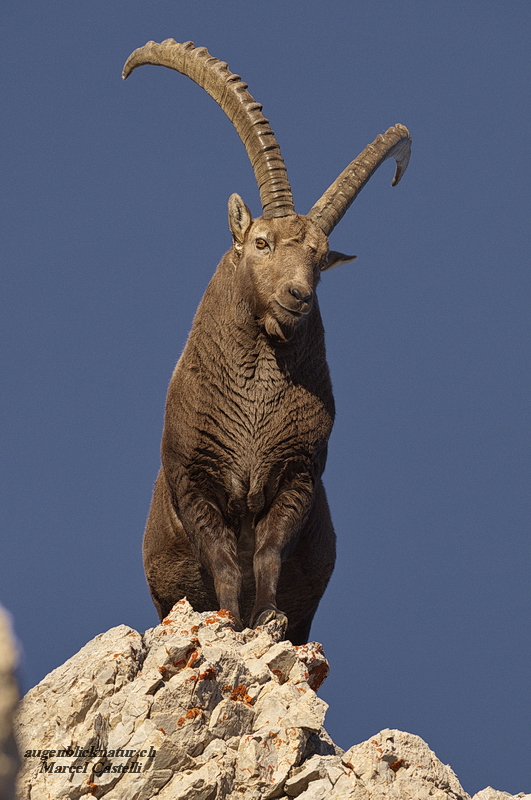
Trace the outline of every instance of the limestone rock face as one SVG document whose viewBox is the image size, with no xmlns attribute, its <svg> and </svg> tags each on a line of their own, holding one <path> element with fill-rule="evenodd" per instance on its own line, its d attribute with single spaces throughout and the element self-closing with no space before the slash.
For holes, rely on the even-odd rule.
<svg viewBox="0 0 531 800">
<path fill-rule="evenodd" d="M 527 794 L 521 793 L 517 795 L 511 795 L 505 792 L 496 790 L 489 786 L 473 796 L 472 800 L 531 800 L 531 794 Z"/>
<path fill-rule="evenodd" d="M 152 797 L 198 800 L 229 796 L 250 798 L 280 796 L 291 770 L 314 754 L 340 755 L 322 727 L 327 705 L 314 694 L 329 669 L 320 645 L 312 644 L 297 648 L 280 639 L 281 631 L 272 623 L 264 630 L 235 632 L 226 612 L 196 614 L 186 601 L 180 601 L 163 623 L 142 635 L 123 625 L 96 637 L 62 666 L 52 672 L 22 700 L 18 720 L 18 736 L 23 765 L 19 778 L 19 797 L 34 800 L 77 798 L 86 793 L 115 800 L 147 800 Z"/>
<path fill-rule="evenodd" d="M 470 800 L 450 767 L 444 766 L 418 736 L 387 729 L 344 753 L 333 743 L 322 726 L 327 705 L 315 694 L 329 669 L 320 645 L 313 643 L 298 648 L 281 639 L 281 632 L 273 622 L 261 629 L 234 632 L 228 612 L 195 613 L 184 599 L 161 624 L 142 635 L 123 625 L 98 636 L 26 695 L 19 708 L 17 733 L 23 765 L 19 777 L 18 800 L 74 800 L 84 795 L 115 800 L 253 800 L 275 798 L 306 800 Z M 510 796 L 486 788 L 474 800 L 506 800 Z"/>
<path fill-rule="evenodd" d="M 16 775 L 19 764 L 18 752 L 13 732 L 13 717 L 19 697 L 18 686 L 15 674 L 18 661 L 17 651 L 8 616 L 0 606 L 0 800 L 11 800 L 14 796 Z"/>
<path fill-rule="evenodd" d="M 380 797 L 399 797 L 404 800 L 428 797 L 434 800 L 444 800 L 448 798 L 455 800 L 468 800 L 469 796 L 462 788 L 455 774 L 449 766 L 443 765 L 420 737 L 396 730 L 385 729 L 371 739 L 348 750 L 343 756 L 342 761 L 351 767 L 364 785 L 371 788 L 371 796 Z"/>
</svg>

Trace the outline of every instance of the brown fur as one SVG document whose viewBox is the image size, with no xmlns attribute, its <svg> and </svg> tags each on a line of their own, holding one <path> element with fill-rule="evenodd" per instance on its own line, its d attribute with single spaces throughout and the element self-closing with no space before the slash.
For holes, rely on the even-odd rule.
<svg viewBox="0 0 531 800">
<path fill-rule="evenodd" d="M 276 618 L 287 627 L 287 637 L 297 644 L 306 643 L 314 613 L 334 568 L 335 538 L 321 477 L 325 466 L 327 443 L 334 419 L 334 404 L 325 353 L 323 328 L 315 294 L 321 270 L 349 257 L 328 253 L 327 237 L 313 221 L 297 215 L 252 221 L 249 210 L 237 195 L 229 200 L 229 219 L 235 243 L 220 263 L 199 306 L 189 338 L 169 385 L 162 443 L 162 467 L 156 483 L 143 546 L 145 570 L 153 600 L 162 619 L 184 595 L 198 612 L 226 607 L 234 616 L 237 627 L 255 626 Z"/>
</svg>

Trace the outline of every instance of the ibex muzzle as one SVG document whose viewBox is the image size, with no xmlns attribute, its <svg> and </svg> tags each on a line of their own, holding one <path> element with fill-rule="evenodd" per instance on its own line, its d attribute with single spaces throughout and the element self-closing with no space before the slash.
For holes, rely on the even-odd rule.
<svg viewBox="0 0 531 800">
<path fill-rule="evenodd" d="M 197 612 L 228 608 L 238 629 L 278 621 L 294 645 L 307 642 L 311 623 L 335 564 L 335 536 L 321 478 L 334 417 L 334 404 L 325 353 L 324 334 L 315 291 L 322 271 L 355 258 L 329 250 L 328 236 L 378 166 L 391 155 L 397 162 L 394 185 L 406 169 L 411 150 L 408 129 L 398 124 L 379 137 L 346 168 L 305 217 L 296 214 L 284 163 L 272 130 L 244 83 L 204 49 L 169 40 L 159 44 L 152 42 L 132 53 L 124 68 L 124 78 L 139 64 L 165 65 L 189 76 L 212 96 L 230 118 L 246 148 L 257 179 L 264 215 L 254 221 L 244 201 L 234 193 L 229 200 L 229 222 L 234 244 L 219 265 L 198 308 L 187 344 L 175 369 L 168 392 L 162 446 L 162 465 L 155 488 L 143 544 L 144 563 L 151 594 L 161 619 L 168 614 L 175 602 L 186 596 Z"/>
</svg>

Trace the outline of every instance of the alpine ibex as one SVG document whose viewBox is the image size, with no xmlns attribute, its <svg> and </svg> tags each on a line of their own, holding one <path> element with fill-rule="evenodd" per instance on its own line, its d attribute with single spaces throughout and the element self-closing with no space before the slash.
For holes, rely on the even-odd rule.
<svg viewBox="0 0 531 800">
<path fill-rule="evenodd" d="M 411 140 L 407 128 L 398 124 L 379 136 L 344 170 L 307 215 L 296 215 L 284 162 L 269 123 L 239 77 L 203 48 L 169 39 L 160 44 L 151 42 L 133 52 L 124 66 L 124 79 L 140 64 L 164 65 L 188 76 L 214 98 L 234 125 L 248 153 L 259 188 L 263 215 L 255 220 L 239 195 L 231 195 L 227 211 L 234 244 L 222 259 L 200 303 L 188 340 L 169 385 L 162 442 L 162 467 L 157 479 L 143 543 L 144 564 L 151 595 L 162 620 L 176 601 L 186 596 L 196 611 L 228 609 L 238 629 L 277 620 L 295 645 L 307 643 L 311 622 L 335 564 L 335 536 L 321 478 L 334 416 L 334 402 L 325 354 L 324 333 L 315 292 L 322 271 L 355 258 L 329 250 L 327 238 L 372 174 L 391 155 L 397 163 L 393 184 L 398 183 L 408 164 Z"/>
</svg>

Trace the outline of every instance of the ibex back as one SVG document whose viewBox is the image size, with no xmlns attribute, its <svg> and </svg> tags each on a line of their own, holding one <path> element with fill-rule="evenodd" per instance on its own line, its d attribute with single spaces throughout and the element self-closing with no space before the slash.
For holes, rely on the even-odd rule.
<svg viewBox="0 0 531 800">
<path fill-rule="evenodd" d="M 342 173 L 306 216 L 296 215 L 284 162 L 271 128 L 242 81 L 203 48 L 168 40 L 159 45 L 152 42 L 132 53 L 124 68 L 124 77 L 141 64 L 158 64 L 178 70 L 203 87 L 229 116 L 246 147 L 259 186 L 263 215 L 255 221 L 241 198 L 234 193 L 229 200 L 229 223 L 234 243 L 217 268 L 198 309 L 186 346 L 172 376 L 168 393 L 162 444 L 162 467 L 157 479 L 143 544 L 145 571 L 153 600 L 162 620 L 178 600 L 186 596 L 197 612 L 226 608 L 234 617 L 236 628 L 255 627 L 276 619 L 294 645 L 307 642 L 311 623 L 335 564 L 335 537 L 321 477 L 325 466 L 328 440 L 334 420 L 334 404 L 325 353 L 324 334 L 315 291 L 322 271 L 355 258 L 329 250 L 327 237 L 379 164 L 392 155 L 398 163 L 393 184 L 397 184 L 409 161 L 410 139 L 407 129 L 398 124 L 368 146 Z"/>
</svg>

